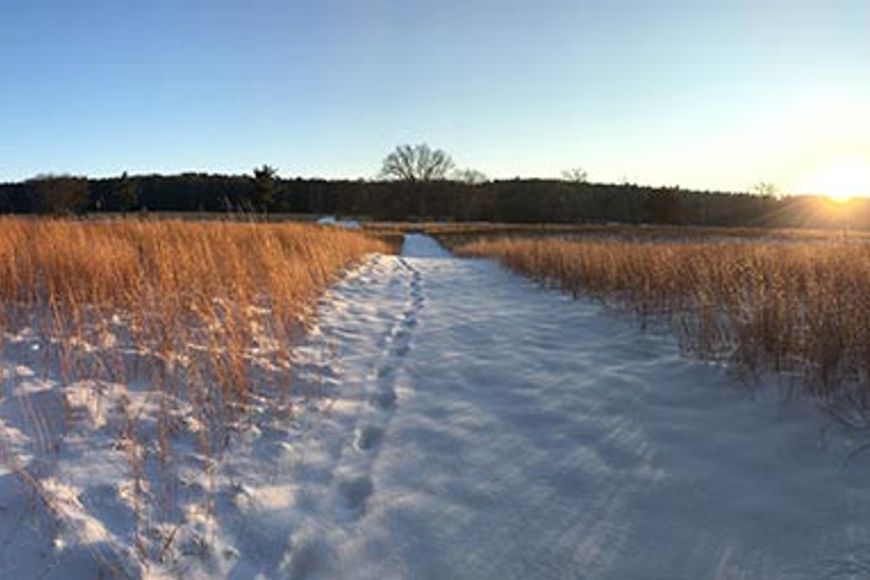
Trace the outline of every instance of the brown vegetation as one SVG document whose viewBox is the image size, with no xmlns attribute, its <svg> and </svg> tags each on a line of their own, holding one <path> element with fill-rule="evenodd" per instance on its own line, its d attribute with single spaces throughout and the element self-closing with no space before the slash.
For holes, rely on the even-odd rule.
<svg viewBox="0 0 870 580">
<path fill-rule="evenodd" d="M 124 384 L 144 374 L 156 386 L 201 403 L 195 406 L 206 415 L 220 415 L 246 401 L 252 376 L 269 376 L 289 369 L 292 343 L 312 314 L 314 302 L 339 272 L 369 252 L 391 250 L 386 242 L 357 232 L 306 225 L 168 221 L 150 222 L 89 223 L 61 220 L 1 219 L 0 224 L 0 331 L 14 332 L 26 327 L 34 330 L 46 344 L 47 360 L 65 383 L 80 379 L 113 381 Z"/>
<path fill-rule="evenodd" d="M 593 241 L 503 238 L 474 242 L 456 250 L 462 255 L 494 258 L 514 270 L 577 295 L 583 293 L 613 305 L 634 310 L 643 317 L 662 315 L 672 320 L 686 349 L 704 357 L 727 355 L 748 370 L 794 371 L 815 396 L 830 403 L 846 400 L 860 408 L 870 409 L 870 245 L 860 241 L 743 241 L 648 243 L 633 241 Z"/>
<path fill-rule="evenodd" d="M 687 240 L 704 241 L 738 239 L 797 241 L 832 240 L 870 240 L 870 232 L 862 230 L 796 228 L 722 227 L 615 224 L 516 224 L 477 222 L 448 223 L 426 222 L 419 223 L 405 222 L 373 222 L 363 225 L 366 231 L 381 234 L 418 231 L 437 237 L 442 244 L 450 248 L 455 248 L 472 242 L 509 236 L 531 238 L 613 239 L 647 241 Z"/>
<path fill-rule="evenodd" d="M 42 500 L 50 520 L 68 523 L 83 514 L 68 514 L 47 489 L 56 481 L 55 470 L 69 430 L 94 449 L 101 449 L 107 438 L 126 461 L 118 471 L 118 497 L 131 507 L 133 543 L 139 565 L 168 559 L 186 519 L 169 508 L 185 482 L 176 466 L 198 465 L 209 482 L 197 496 L 188 489 L 185 501 L 200 501 L 207 513 L 213 505 L 214 468 L 234 434 L 240 433 L 254 413 L 275 412 L 288 419 L 297 401 L 307 396 L 292 384 L 293 348 L 313 316 L 316 300 L 341 272 L 371 252 L 390 252 L 398 241 L 337 228 L 294 224 L 158 221 L 83 222 L 0 218 L 0 345 L 9 364 L 27 363 L 55 386 L 44 395 L 17 395 L 5 408 L 10 414 L 20 413 L 34 441 L 30 461 L 22 461 L 13 441 L 0 437 L 0 463 L 17 475 L 24 488 Z M 16 374 L 2 368 L 0 386 L 5 394 L 16 391 Z"/>
</svg>

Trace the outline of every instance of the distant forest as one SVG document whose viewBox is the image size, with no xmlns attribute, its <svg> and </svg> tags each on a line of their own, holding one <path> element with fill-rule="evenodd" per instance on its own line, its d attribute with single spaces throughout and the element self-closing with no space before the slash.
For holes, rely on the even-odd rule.
<svg viewBox="0 0 870 580">
<path fill-rule="evenodd" d="M 657 223 L 726 226 L 870 228 L 870 199 L 853 200 L 842 207 L 820 197 L 781 197 L 760 194 L 691 191 L 675 187 L 656 188 L 631 184 L 604 184 L 566 180 L 513 179 L 471 183 L 452 180 L 412 181 L 405 180 L 355 181 L 308 179 L 279 179 L 267 165 L 250 176 L 233 176 L 192 173 L 171 176 L 151 175 L 96 179 L 64 176 L 35 178 L 21 183 L 0 184 L 0 213 L 69 215 L 102 212 L 237 212 L 325 214 L 392 221 L 419 220 L 574 223 Z"/>
</svg>

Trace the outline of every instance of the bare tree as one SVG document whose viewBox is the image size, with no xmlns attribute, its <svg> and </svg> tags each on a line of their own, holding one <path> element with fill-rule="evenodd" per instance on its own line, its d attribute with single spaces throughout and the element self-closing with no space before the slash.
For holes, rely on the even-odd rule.
<svg viewBox="0 0 870 580">
<path fill-rule="evenodd" d="M 778 189 L 776 185 L 770 182 L 761 181 L 753 186 L 753 191 L 758 195 L 765 197 L 777 197 L 778 193 Z"/>
<path fill-rule="evenodd" d="M 483 172 L 473 169 L 468 168 L 466 169 L 461 169 L 454 172 L 452 177 L 454 180 L 473 185 L 485 183 L 489 181 L 489 179 Z"/>
<path fill-rule="evenodd" d="M 563 180 L 572 182 L 577 183 L 587 183 L 588 174 L 583 168 L 579 167 L 575 167 L 563 171 L 562 176 Z"/>
<path fill-rule="evenodd" d="M 384 159 L 380 175 L 384 178 L 412 182 L 430 181 L 446 179 L 455 166 L 454 162 L 448 153 L 440 149 L 432 150 L 427 144 L 409 145 L 400 145 Z"/>
</svg>

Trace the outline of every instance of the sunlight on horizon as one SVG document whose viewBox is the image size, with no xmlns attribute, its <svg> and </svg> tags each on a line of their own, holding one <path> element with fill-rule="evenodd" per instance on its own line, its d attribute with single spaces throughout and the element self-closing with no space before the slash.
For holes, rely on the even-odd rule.
<svg viewBox="0 0 870 580">
<path fill-rule="evenodd" d="M 823 195 L 836 203 L 845 203 L 855 198 L 870 197 L 870 161 L 860 158 L 842 159 L 822 165 L 802 179 L 798 186 L 802 193 Z"/>
</svg>

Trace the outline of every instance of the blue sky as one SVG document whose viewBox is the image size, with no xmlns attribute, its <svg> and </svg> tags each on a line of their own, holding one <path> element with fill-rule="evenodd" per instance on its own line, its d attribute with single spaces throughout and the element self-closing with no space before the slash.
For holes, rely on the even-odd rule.
<svg viewBox="0 0 870 580">
<path fill-rule="evenodd" d="M 68 172 L 98 176 L 129 172 L 246 172 L 264 162 L 278 167 L 282 176 L 373 177 L 383 156 L 397 144 L 423 142 L 449 150 L 460 165 L 477 168 L 494 177 L 557 176 L 562 169 L 583 165 L 593 180 L 743 189 L 762 179 L 788 190 L 799 189 L 832 164 L 870 159 L 870 3 L 865 0 L 694 0 L 444 0 L 435 3 L 404 0 L 233 0 L 151 0 L 143 3 L 111 0 L 6 0 L 0 8 L 0 180 L 22 179 L 42 172 Z"/>
</svg>

